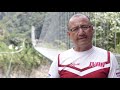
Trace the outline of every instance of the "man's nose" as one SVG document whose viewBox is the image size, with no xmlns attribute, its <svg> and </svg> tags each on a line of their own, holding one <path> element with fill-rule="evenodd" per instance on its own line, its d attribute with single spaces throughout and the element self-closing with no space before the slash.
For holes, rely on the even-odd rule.
<svg viewBox="0 0 120 90">
<path fill-rule="evenodd" d="M 85 33 L 83 29 L 79 28 L 78 32 L 76 33 L 79 35 L 83 35 Z"/>
</svg>

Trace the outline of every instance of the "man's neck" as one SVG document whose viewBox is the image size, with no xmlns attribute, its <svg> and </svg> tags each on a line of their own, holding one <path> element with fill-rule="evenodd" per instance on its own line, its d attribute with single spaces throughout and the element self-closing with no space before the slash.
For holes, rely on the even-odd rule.
<svg viewBox="0 0 120 90">
<path fill-rule="evenodd" d="M 92 48 L 92 45 L 87 45 L 89 46 L 79 47 L 75 47 L 73 48 L 74 50 L 79 52 L 86 51 Z"/>
</svg>

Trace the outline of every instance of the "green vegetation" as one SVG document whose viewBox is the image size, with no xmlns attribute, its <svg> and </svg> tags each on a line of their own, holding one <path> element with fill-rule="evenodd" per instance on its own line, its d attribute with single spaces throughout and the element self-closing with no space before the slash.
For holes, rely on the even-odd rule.
<svg viewBox="0 0 120 90">
<path fill-rule="evenodd" d="M 98 12 L 96 13 L 91 13 L 94 15 L 91 15 L 92 19 L 91 19 L 95 27 L 94 27 L 96 31 L 95 32 L 96 37 L 94 37 L 93 44 L 99 47 L 103 48 L 107 50 L 109 50 L 116 53 L 120 53 L 120 44 L 119 46 L 120 42 L 120 21 L 119 16 L 120 18 L 120 13 L 118 12 Z"/>
<path fill-rule="evenodd" d="M 6 75 L 6 74 L 9 69 L 10 61 L 11 63 L 10 72 L 12 71 L 16 71 L 16 73 L 19 69 L 20 70 L 25 73 L 30 73 L 33 68 L 34 68 L 34 69 L 39 67 L 39 66 L 44 64 L 48 61 L 44 59 L 44 61 L 42 55 L 35 50 L 31 45 L 25 42 L 26 43 L 24 48 L 21 52 L 12 54 L 13 53 L 1 54 L 0 55 L 0 67 L 3 71 L 4 75 Z"/>
<path fill-rule="evenodd" d="M 31 38 L 31 26 L 33 25 L 37 28 L 41 27 L 43 23 L 45 13 L 43 12 L 0 12 L 0 46 L 0 69 L 2 69 L 4 74 L 5 75 L 6 75 L 9 69 L 9 65 L 10 67 L 10 72 L 8 73 L 11 73 L 11 71 L 16 71 L 20 70 L 25 73 L 27 72 L 29 73 L 34 68 L 36 68 L 42 64 L 46 63 L 47 61 L 43 59 L 42 55 L 41 55 L 32 47 Z M 13 53 L 4 53 L 7 52 L 13 52 L 21 49 L 22 47 L 23 49 L 21 52 L 12 54 Z M 9 49 L 10 44 L 11 45 L 13 46 L 13 49 Z M 25 44 L 24 49 L 22 45 L 23 44 L 23 40 Z M 17 46 L 17 50 L 15 49 Z M 11 63 L 11 67 L 10 65 Z"/>
</svg>

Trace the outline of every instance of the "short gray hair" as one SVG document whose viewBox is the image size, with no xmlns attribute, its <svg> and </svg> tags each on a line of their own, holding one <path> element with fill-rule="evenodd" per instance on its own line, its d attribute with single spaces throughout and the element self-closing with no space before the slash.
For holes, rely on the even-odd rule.
<svg viewBox="0 0 120 90">
<path fill-rule="evenodd" d="M 71 18 L 78 17 L 87 17 L 90 23 L 92 24 L 89 17 L 86 15 L 80 13 L 74 14 L 69 20 L 67 24 L 68 31 L 69 29 L 69 22 Z"/>
<path fill-rule="evenodd" d="M 89 20 L 90 22 L 90 18 L 86 15 L 79 13 L 75 14 L 70 18 L 70 19 L 74 17 L 79 17 L 84 16 L 82 17 L 87 17 Z"/>
</svg>

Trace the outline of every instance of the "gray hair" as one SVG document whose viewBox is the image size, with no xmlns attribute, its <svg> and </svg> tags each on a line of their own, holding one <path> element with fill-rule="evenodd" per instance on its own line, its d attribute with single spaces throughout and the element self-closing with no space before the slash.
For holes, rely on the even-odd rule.
<svg viewBox="0 0 120 90">
<path fill-rule="evenodd" d="M 86 15 L 78 13 L 79 14 L 74 14 L 70 19 L 74 17 L 87 17 L 89 20 L 90 22 L 90 18 Z"/>
<path fill-rule="evenodd" d="M 75 14 L 74 14 L 69 20 L 67 24 L 68 29 L 69 31 L 69 22 L 71 19 L 71 18 L 78 17 L 84 17 L 88 18 L 89 22 L 92 24 L 89 17 L 86 15 L 79 13 Z"/>
</svg>

